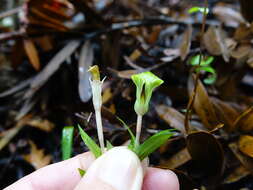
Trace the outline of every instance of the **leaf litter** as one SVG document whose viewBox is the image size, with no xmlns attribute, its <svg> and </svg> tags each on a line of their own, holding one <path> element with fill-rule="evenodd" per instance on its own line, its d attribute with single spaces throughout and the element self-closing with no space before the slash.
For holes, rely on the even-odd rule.
<svg viewBox="0 0 253 190">
<path fill-rule="evenodd" d="M 120 117 L 134 131 L 135 126 L 134 99 L 134 87 L 129 80 L 132 75 L 145 71 L 151 71 L 164 80 L 164 85 L 154 92 L 154 97 L 151 101 L 150 108 L 143 121 L 143 140 L 165 129 L 177 129 L 176 138 L 172 139 L 150 156 L 150 165 L 174 170 L 179 178 L 182 189 L 196 188 L 215 189 L 237 189 L 246 188 L 251 189 L 252 185 L 253 158 L 252 133 L 253 74 L 252 70 L 253 60 L 252 31 L 253 4 L 247 0 L 233 1 L 208 1 L 208 16 L 204 18 L 205 2 L 201 1 L 176 0 L 154 1 L 116 1 L 30 0 L 9 9 L 0 8 L 0 118 L 0 168 L 7 168 L 0 171 L 0 189 L 31 172 L 27 164 L 37 169 L 50 163 L 61 160 L 60 151 L 61 141 L 59 133 L 65 126 L 83 124 L 83 135 L 88 134 L 96 141 L 89 144 L 96 149 L 97 137 L 94 116 L 87 117 L 93 113 L 88 68 L 96 63 L 101 69 L 101 76 L 107 78 L 103 89 L 103 99 L 102 118 L 104 125 L 105 138 L 115 146 L 125 143 L 129 138 L 128 132 L 116 118 Z M 72 154 L 76 155 L 88 150 L 74 132 Z M 208 64 L 208 69 L 201 66 L 206 57 L 212 57 L 212 61 Z M 199 57 L 196 64 L 188 64 L 193 57 Z M 11 19 L 16 25 L 6 25 L 6 20 Z M 206 81 L 215 73 L 215 79 L 208 83 Z M 187 106 L 189 101 L 192 101 L 192 106 Z"/>
</svg>

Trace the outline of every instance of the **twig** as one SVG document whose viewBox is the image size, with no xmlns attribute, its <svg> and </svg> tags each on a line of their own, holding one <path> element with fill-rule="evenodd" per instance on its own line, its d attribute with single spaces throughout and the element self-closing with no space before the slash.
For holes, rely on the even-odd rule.
<svg viewBox="0 0 253 190">
<path fill-rule="evenodd" d="M 2 13 L 0 13 L 0 19 L 2 19 L 9 16 L 16 14 L 23 9 L 21 8 L 23 7 L 18 7 L 4 12 Z"/>
<path fill-rule="evenodd" d="M 116 23 L 111 24 L 111 26 L 92 32 L 83 34 L 83 33 L 76 31 L 63 31 L 65 32 L 57 31 L 37 31 L 37 33 L 29 34 L 26 33 L 24 29 L 23 30 L 0 34 L 0 41 L 9 40 L 9 39 L 25 37 L 23 36 L 27 35 L 30 37 L 34 37 L 42 35 L 60 35 L 58 34 L 66 35 L 71 39 L 77 39 L 85 41 L 107 33 L 134 27 L 151 26 L 158 25 L 162 25 L 177 24 L 185 26 L 189 25 L 189 24 L 197 26 L 201 26 L 201 22 L 196 22 L 192 19 L 184 20 L 181 21 L 170 17 L 161 16 L 159 17 L 152 17 L 143 19 L 139 19 L 122 22 Z M 219 26 L 221 22 L 215 21 L 206 21 L 206 25 Z"/>
<path fill-rule="evenodd" d="M 189 134 L 190 127 L 189 125 L 189 121 L 191 117 L 191 112 L 196 96 L 198 84 L 200 73 L 201 72 L 197 72 L 197 74 L 195 78 L 194 88 L 192 94 L 191 93 L 190 98 L 187 106 L 184 124 L 185 124 L 185 128 L 186 134 Z M 198 66 L 200 66 L 203 57 L 202 52 L 202 46 L 201 42 L 203 41 L 204 34 L 206 23 L 207 16 L 208 0 L 205 0 L 204 16 L 203 18 L 201 30 L 200 47 L 200 56 Z"/>
</svg>

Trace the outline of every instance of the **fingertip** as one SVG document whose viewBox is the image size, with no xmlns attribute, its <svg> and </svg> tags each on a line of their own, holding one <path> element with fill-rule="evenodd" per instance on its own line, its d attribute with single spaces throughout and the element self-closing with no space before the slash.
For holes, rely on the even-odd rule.
<svg viewBox="0 0 253 190">
<path fill-rule="evenodd" d="M 179 182 L 177 177 L 175 173 L 170 170 L 167 170 L 155 168 L 148 168 L 148 169 L 145 176 L 142 190 L 179 190 Z"/>
<path fill-rule="evenodd" d="M 79 163 L 81 167 L 81 169 L 86 170 L 90 167 L 90 166 L 95 160 L 96 159 L 94 155 L 90 152 L 86 152 L 81 154 L 77 155 L 79 156 L 74 157 L 79 160 Z"/>
</svg>

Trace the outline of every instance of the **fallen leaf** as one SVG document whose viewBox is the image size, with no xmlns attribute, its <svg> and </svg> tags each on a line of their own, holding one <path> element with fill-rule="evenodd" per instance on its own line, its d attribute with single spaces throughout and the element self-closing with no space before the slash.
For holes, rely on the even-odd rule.
<svg viewBox="0 0 253 190">
<path fill-rule="evenodd" d="M 246 110 L 238 116 L 236 120 L 233 125 L 234 130 L 235 129 L 239 129 L 243 131 L 248 132 L 253 130 L 253 107 L 250 107 L 250 108 Z"/>
<path fill-rule="evenodd" d="M 188 162 L 190 159 L 191 161 L 191 157 L 187 149 L 185 148 L 176 153 L 171 157 L 169 159 L 163 160 L 161 161 L 160 166 L 160 167 L 164 168 L 173 169 L 177 168 Z"/>
<path fill-rule="evenodd" d="M 107 88 L 103 91 L 102 100 L 103 104 L 107 103 L 112 97 L 113 93 L 112 95 L 111 88 Z"/>
<path fill-rule="evenodd" d="M 175 109 L 174 108 L 163 105 L 159 105 L 157 106 L 156 107 L 156 111 L 159 117 L 169 124 L 172 127 L 178 130 L 184 134 L 185 136 L 186 134 L 185 128 L 184 126 L 184 122 L 185 118 L 184 115 L 179 112 Z"/>
<path fill-rule="evenodd" d="M 18 133 L 27 123 L 31 118 L 31 115 L 28 115 L 24 117 L 18 121 L 16 125 L 12 128 L 8 130 L 1 134 L 0 143 L 0 151 L 15 137 Z"/>
<path fill-rule="evenodd" d="M 224 33 L 220 28 L 215 28 L 217 27 L 210 26 L 207 31 L 204 35 L 203 42 L 204 40 L 204 44 L 208 52 L 212 55 L 222 55 L 224 60 L 224 61 L 228 62 L 229 60 L 230 55 L 228 51 L 228 49 L 226 45 Z"/>
<path fill-rule="evenodd" d="M 247 135 L 244 135 L 240 136 L 238 144 L 239 146 L 239 150 L 246 155 L 252 158 L 253 158 L 253 136 Z"/>
<path fill-rule="evenodd" d="M 34 118 L 32 119 L 26 123 L 32 127 L 34 127 L 46 132 L 48 132 L 52 131 L 52 129 L 56 126 L 53 123 L 48 120 L 39 118 Z"/>
<path fill-rule="evenodd" d="M 218 19 L 224 23 L 225 23 L 225 25 L 234 27 L 238 27 L 239 25 L 240 24 L 245 22 L 243 18 L 239 12 L 230 7 L 226 5 L 224 5 L 218 4 L 218 5 L 214 7 L 212 11 L 215 16 L 219 18 Z"/>
<path fill-rule="evenodd" d="M 252 175 L 253 173 L 253 159 L 249 157 L 244 155 L 244 154 L 240 152 L 238 145 L 238 143 L 234 142 L 233 142 L 229 144 L 229 147 L 232 151 L 236 157 L 242 164 L 245 168 L 251 172 Z"/>
<path fill-rule="evenodd" d="M 29 98 L 30 97 L 47 82 L 51 76 L 55 73 L 64 61 L 77 49 L 80 43 L 79 41 L 70 41 L 67 45 L 54 56 L 46 66 L 34 79 L 31 83 L 30 88 L 26 93 L 25 96 L 25 98 Z"/>
<path fill-rule="evenodd" d="M 212 97 L 211 99 L 215 109 L 216 115 L 219 121 L 220 122 L 224 124 L 224 129 L 227 131 L 232 131 L 234 130 L 233 126 L 234 122 L 237 118 L 239 115 L 239 114 L 236 109 L 235 110 L 232 106 L 225 102 L 219 99 L 215 98 Z"/>
<path fill-rule="evenodd" d="M 215 137 L 211 134 L 207 132 L 201 131 L 203 132 L 194 132 L 188 135 L 186 140 L 187 148 L 191 156 L 193 161 L 195 161 L 196 165 L 209 177 L 208 182 L 210 179 L 210 182 L 214 182 L 220 178 L 224 172 L 225 166 L 224 154 L 223 149 L 221 145 Z"/>
<path fill-rule="evenodd" d="M 29 154 L 23 155 L 24 160 L 25 160 L 31 164 L 36 170 L 48 165 L 51 161 L 52 159 L 51 155 L 45 155 L 44 150 L 42 149 L 38 149 L 34 142 L 30 141 L 29 142 L 29 143 L 31 147 L 31 152 Z"/>
<path fill-rule="evenodd" d="M 248 171 L 245 167 L 241 166 L 240 166 L 236 168 L 232 171 L 232 173 L 228 175 L 225 179 L 223 183 L 225 184 L 229 184 L 237 182 L 247 176 L 250 175 L 249 169 Z"/>
<path fill-rule="evenodd" d="M 253 38 L 252 37 L 251 29 L 245 24 L 241 24 L 240 26 L 236 28 L 234 35 L 234 39 L 240 42 L 241 41 L 249 39 Z"/>
<path fill-rule="evenodd" d="M 24 42 L 24 48 L 28 57 L 30 61 L 30 62 L 36 71 L 40 70 L 40 62 L 38 53 L 36 48 L 33 42 L 34 41 L 32 41 L 29 39 L 25 39 Z"/>
<path fill-rule="evenodd" d="M 79 74 L 79 85 L 78 90 L 79 88 L 79 93 L 80 97 L 83 102 L 88 102 L 90 99 L 92 95 L 91 90 L 90 81 L 89 81 L 91 76 L 90 73 L 91 72 L 87 72 L 89 68 L 92 64 L 94 59 L 94 54 L 93 49 L 89 41 L 87 41 L 82 47 L 81 49 L 78 68 Z"/>
<path fill-rule="evenodd" d="M 213 104 L 206 91 L 201 81 L 198 81 L 197 86 L 196 95 L 193 106 L 194 109 L 197 114 L 198 115 L 205 126 L 207 128 L 210 130 L 211 130 L 216 126 L 220 123 L 219 122 L 217 118 Z M 194 82 L 193 77 L 190 77 L 188 81 L 188 90 L 190 95 L 192 94 L 194 87 Z"/>
<path fill-rule="evenodd" d="M 131 55 L 129 57 L 130 60 L 133 61 L 137 60 L 141 55 L 141 54 L 140 50 L 137 49 L 132 52 L 134 53 L 131 53 Z"/>
<path fill-rule="evenodd" d="M 251 54 L 252 49 L 251 45 L 247 45 L 247 44 L 245 45 L 241 45 L 237 48 L 232 51 L 231 52 L 231 56 L 236 59 L 241 60 L 243 62 L 247 60 L 249 56 L 250 52 Z"/>
<path fill-rule="evenodd" d="M 181 60 L 184 61 L 188 55 L 189 54 L 192 38 L 192 32 L 193 30 L 191 25 L 189 25 L 187 30 L 185 32 L 183 36 L 182 41 L 180 47 L 180 52 Z"/>
</svg>

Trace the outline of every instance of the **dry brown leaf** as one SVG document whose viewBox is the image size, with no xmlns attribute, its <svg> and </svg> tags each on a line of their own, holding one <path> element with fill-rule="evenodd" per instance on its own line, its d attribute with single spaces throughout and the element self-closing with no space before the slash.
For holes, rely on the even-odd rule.
<svg viewBox="0 0 253 190">
<path fill-rule="evenodd" d="M 36 71 L 40 70 L 40 62 L 37 50 L 34 44 L 31 40 L 27 39 L 25 39 L 24 42 L 24 48 L 29 59 L 31 64 Z"/>
<path fill-rule="evenodd" d="M 141 55 L 141 54 L 140 50 L 136 49 L 136 51 L 135 49 L 129 57 L 131 61 L 134 61 L 138 59 Z"/>
<path fill-rule="evenodd" d="M 221 100 L 212 97 L 211 99 L 214 106 L 214 107 L 216 114 L 217 117 L 221 123 L 224 123 L 224 129 L 228 131 L 232 131 L 234 128 L 233 129 L 233 124 L 236 119 L 239 115 L 239 113 L 231 106 L 227 103 Z"/>
<path fill-rule="evenodd" d="M 243 18 L 240 13 L 233 9 L 227 5 L 223 6 L 220 4 L 217 5 L 219 6 L 215 6 L 212 11 L 214 15 L 218 17 L 218 19 L 224 23 L 229 26 L 236 27 L 241 23 L 243 23 L 245 22 Z"/>
<path fill-rule="evenodd" d="M 23 155 L 23 158 L 32 165 L 33 165 L 35 169 L 39 169 L 43 167 L 48 165 L 50 163 L 52 159 L 51 155 L 45 155 L 43 149 L 38 149 L 34 142 L 30 141 L 29 142 L 29 143 L 31 147 L 31 152 L 29 154 Z"/>
<path fill-rule="evenodd" d="M 50 36 L 43 36 L 35 39 L 36 42 L 39 46 L 40 47 L 44 50 L 42 51 L 49 51 L 53 49 L 54 48 L 53 45 L 52 40 Z"/>
<path fill-rule="evenodd" d="M 46 83 L 49 79 L 58 69 L 65 60 L 79 47 L 80 42 L 78 41 L 73 40 L 73 41 L 68 42 L 68 44 L 55 55 L 50 61 L 43 69 L 39 74 L 35 76 L 34 80 L 31 82 L 30 89 L 26 92 L 25 97 L 25 98 L 29 98 L 30 97 Z"/>
<path fill-rule="evenodd" d="M 174 108 L 163 105 L 158 105 L 160 106 L 156 106 L 156 111 L 161 119 L 162 119 L 166 122 L 172 127 L 178 130 L 184 134 L 185 135 L 186 133 L 184 125 L 184 121 L 185 119 L 184 115 L 179 112 L 175 109 Z"/>
<path fill-rule="evenodd" d="M 235 122 L 234 121 L 233 128 L 236 129 L 241 129 L 243 131 L 248 132 L 253 130 L 253 107 L 251 107 L 239 115 Z"/>
<path fill-rule="evenodd" d="M 186 59 L 186 58 L 189 53 L 192 39 L 192 32 L 193 30 L 191 24 L 189 27 L 188 25 L 188 29 L 185 32 L 183 36 L 181 45 L 180 46 L 180 53 L 181 59 L 182 61 Z"/>
<path fill-rule="evenodd" d="M 6 131 L 5 131 L 1 134 L 0 143 L 0 152 L 12 139 L 13 138 L 14 138 L 18 133 L 27 123 L 31 118 L 32 115 L 28 115 L 24 117 L 18 121 L 16 125 L 12 128 Z"/>
<path fill-rule="evenodd" d="M 242 135 L 239 140 L 238 144 L 239 146 L 239 150 L 246 155 L 252 158 L 253 158 L 253 136 L 246 135 Z"/>
<path fill-rule="evenodd" d="M 249 45 L 245 44 L 247 45 L 242 45 L 235 49 L 236 50 L 231 51 L 231 56 L 236 59 L 240 59 L 242 61 L 246 61 L 249 56 L 249 55 L 252 50 L 252 49 L 251 45 Z"/>
<path fill-rule="evenodd" d="M 33 118 L 32 120 L 28 121 L 28 123 L 27 124 L 31 126 L 47 132 L 53 131 L 51 130 L 56 126 L 53 123 L 48 120 L 39 118 Z"/>
<path fill-rule="evenodd" d="M 94 59 L 94 53 L 93 48 L 90 42 L 88 41 L 86 41 L 82 46 L 80 53 L 80 56 L 78 64 L 78 71 L 79 83 L 78 87 L 80 99 L 83 101 L 81 102 L 88 102 L 92 96 L 91 88 L 89 79 L 90 79 L 91 76 L 89 71 L 88 73 L 87 70 L 92 66 Z"/>
<path fill-rule="evenodd" d="M 191 157 L 187 149 L 185 148 L 176 153 L 170 158 L 167 160 L 162 160 L 160 164 L 160 167 L 165 168 L 174 169 L 178 167 L 179 167 L 184 164 L 190 160 L 191 160 Z"/>
<path fill-rule="evenodd" d="M 251 29 L 245 24 L 241 24 L 236 30 L 234 34 L 234 39 L 238 41 L 240 41 L 250 39 L 252 38 Z"/>
<path fill-rule="evenodd" d="M 125 79 L 131 79 L 131 77 L 133 74 L 137 74 L 139 72 L 136 70 L 125 70 L 123 71 L 116 71 L 118 76 L 119 77 Z"/>
<path fill-rule="evenodd" d="M 230 142 L 229 147 L 232 151 L 236 157 L 242 164 L 245 168 L 251 172 L 252 175 L 253 173 L 253 159 L 249 157 L 244 155 L 244 154 L 240 152 L 238 145 L 238 143 L 234 142 L 232 143 L 231 144 Z"/>
<path fill-rule="evenodd" d="M 229 184 L 234 183 L 249 175 L 250 174 L 249 170 L 248 170 L 244 167 L 242 166 L 238 166 L 240 167 L 235 168 L 230 175 L 227 176 L 224 181 L 225 184 Z"/>
<path fill-rule="evenodd" d="M 225 164 L 223 148 L 222 147 L 218 140 L 211 134 L 207 132 L 201 131 L 203 132 L 195 132 L 188 135 L 186 140 L 187 146 L 187 148 L 191 156 L 193 161 L 195 161 L 198 167 L 209 176 L 209 180 L 214 182 L 215 181 L 221 177 L 223 173 L 225 168 Z"/>
<path fill-rule="evenodd" d="M 225 41 L 224 31 L 223 31 L 219 28 L 217 28 L 212 26 L 210 27 L 209 27 L 207 31 L 204 35 L 203 42 L 204 40 L 204 44 L 208 52 L 213 55 L 222 55 L 224 60 L 224 61 L 228 62 L 229 60 L 230 55 L 228 50 L 227 45 Z"/>
<path fill-rule="evenodd" d="M 213 128 L 219 124 L 219 122 L 217 118 L 213 104 L 206 91 L 201 81 L 198 81 L 196 95 L 193 106 L 194 109 L 197 114 L 198 115 L 205 126 L 207 128 L 210 130 L 215 129 Z M 188 83 L 188 89 L 190 93 L 189 94 L 191 95 L 193 91 L 194 87 L 194 84 L 193 77 L 190 77 Z"/>
<path fill-rule="evenodd" d="M 103 104 L 107 103 L 112 97 L 113 95 L 111 91 L 111 88 L 107 88 L 103 91 L 102 100 Z"/>
</svg>

